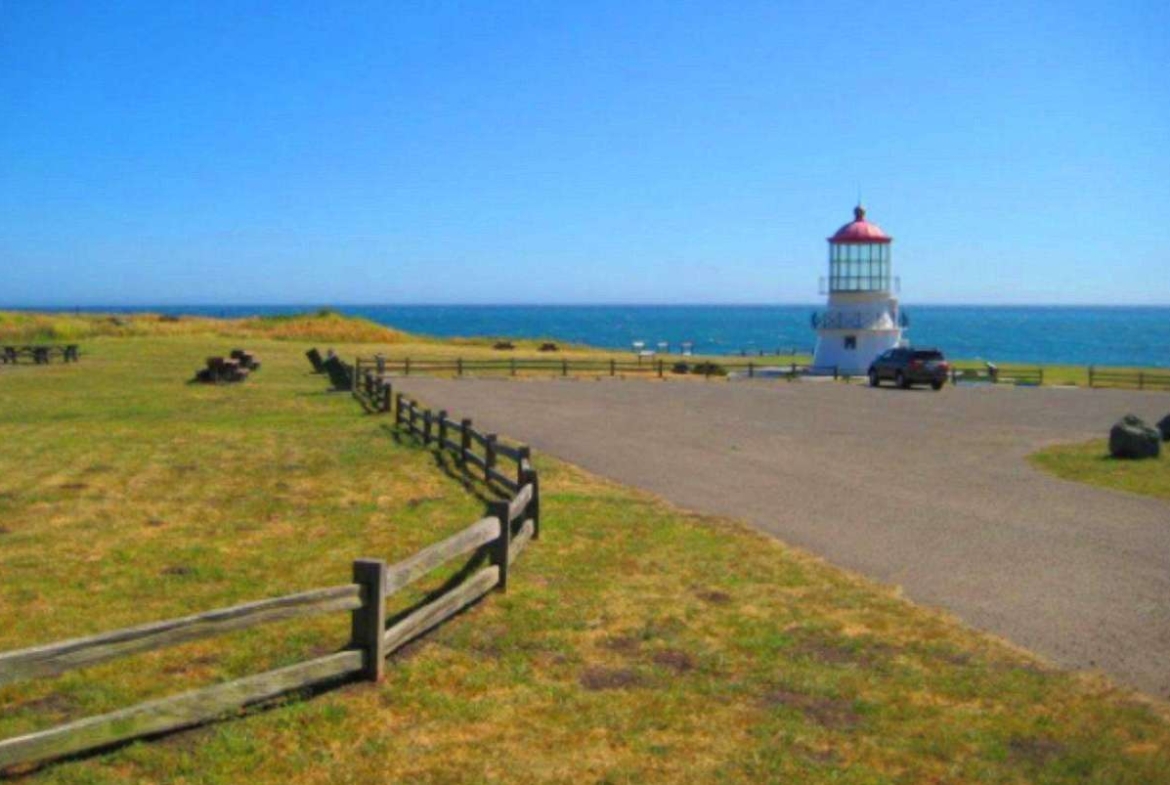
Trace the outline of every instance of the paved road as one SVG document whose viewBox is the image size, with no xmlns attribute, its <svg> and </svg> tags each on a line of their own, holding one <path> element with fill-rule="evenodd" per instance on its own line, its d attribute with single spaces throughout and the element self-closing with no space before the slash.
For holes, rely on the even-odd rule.
<svg viewBox="0 0 1170 785">
<path fill-rule="evenodd" d="M 900 584 L 914 601 L 945 607 L 971 625 L 996 633 L 1068 667 L 1101 669 L 1122 682 L 1162 698 L 1170 698 L 1170 503 L 1056 480 L 1031 468 L 1023 457 L 1041 445 L 1101 436 L 1118 416 L 1130 411 L 1150 419 L 1170 412 L 1170 394 L 1123 391 L 961 387 L 936 393 L 822 383 L 448 380 L 402 379 L 402 389 L 604 476 L 648 489 L 690 509 L 742 518 L 774 536 L 885 583 Z"/>
</svg>

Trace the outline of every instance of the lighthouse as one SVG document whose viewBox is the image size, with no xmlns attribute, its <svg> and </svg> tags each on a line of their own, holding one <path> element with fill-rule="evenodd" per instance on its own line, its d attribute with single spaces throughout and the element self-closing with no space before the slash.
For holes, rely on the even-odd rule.
<svg viewBox="0 0 1170 785">
<path fill-rule="evenodd" d="M 819 369 L 836 369 L 843 374 L 864 374 L 872 360 L 882 353 L 901 344 L 903 327 L 907 325 L 905 317 L 900 313 L 891 270 L 891 237 L 875 224 L 867 220 L 865 208 L 859 205 L 854 210 L 854 220 L 844 225 L 828 240 L 829 252 L 828 300 L 826 309 L 813 314 L 812 324 L 818 334 L 813 365 Z M 822 295 L 826 288 L 822 278 Z"/>
</svg>

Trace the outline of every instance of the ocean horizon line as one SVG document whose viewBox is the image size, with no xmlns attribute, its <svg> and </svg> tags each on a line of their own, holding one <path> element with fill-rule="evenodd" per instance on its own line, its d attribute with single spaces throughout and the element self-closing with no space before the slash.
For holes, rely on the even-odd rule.
<svg viewBox="0 0 1170 785">
<path fill-rule="evenodd" d="M 129 309 L 137 310 L 179 308 L 186 309 L 245 309 L 249 308 L 322 310 L 327 309 L 388 308 L 640 308 L 781 308 L 804 307 L 819 308 L 824 305 L 823 300 L 807 301 L 743 302 L 576 302 L 570 303 L 548 302 L 343 302 L 191 302 L 113 303 L 66 305 L 16 305 L 0 304 L 0 311 L 68 313 L 75 311 L 92 311 Z M 1006 303 L 980 302 L 925 302 L 909 300 L 899 300 L 900 305 L 911 308 L 928 307 L 957 308 L 1132 309 L 1170 309 L 1170 303 L 1093 303 L 1032 302 Z"/>
</svg>

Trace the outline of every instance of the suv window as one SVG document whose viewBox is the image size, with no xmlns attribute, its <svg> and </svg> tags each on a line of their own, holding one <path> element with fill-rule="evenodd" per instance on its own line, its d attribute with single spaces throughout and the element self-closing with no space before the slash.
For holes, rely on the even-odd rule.
<svg viewBox="0 0 1170 785">
<path fill-rule="evenodd" d="M 918 350 L 913 352 L 913 358 L 919 360 L 942 360 L 943 356 L 941 352 L 936 350 Z"/>
</svg>

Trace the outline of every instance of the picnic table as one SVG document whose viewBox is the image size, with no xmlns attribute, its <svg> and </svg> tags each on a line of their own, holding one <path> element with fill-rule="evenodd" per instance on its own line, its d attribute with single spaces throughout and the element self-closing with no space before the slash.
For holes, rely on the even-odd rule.
<svg viewBox="0 0 1170 785">
<path fill-rule="evenodd" d="M 16 364 L 23 358 L 28 358 L 36 364 L 48 364 L 55 356 L 60 358 L 62 362 L 77 362 L 79 358 L 79 346 L 75 344 L 28 344 L 26 345 L 5 345 L 0 356 L 0 362 L 8 364 Z"/>
</svg>

